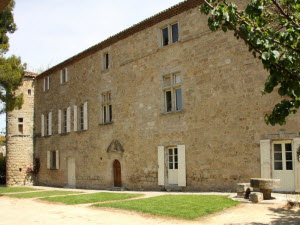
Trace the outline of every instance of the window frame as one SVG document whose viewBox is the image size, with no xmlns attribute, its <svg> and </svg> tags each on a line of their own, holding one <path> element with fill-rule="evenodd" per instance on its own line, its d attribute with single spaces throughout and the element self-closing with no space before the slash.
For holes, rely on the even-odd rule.
<svg viewBox="0 0 300 225">
<path fill-rule="evenodd" d="M 113 122 L 112 103 L 112 96 L 111 91 L 106 91 L 101 93 L 101 124 L 109 124 Z"/>
<path fill-rule="evenodd" d="M 80 131 L 84 131 L 84 104 L 81 104 L 79 107 L 79 129 Z"/>
<path fill-rule="evenodd" d="M 61 85 L 62 85 L 68 82 L 68 74 L 67 76 L 68 71 L 66 70 L 68 70 L 66 66 L 65 68 L 61 69 Z"/>
<path fill-rule="evenodd" d="M 18 133 L 22 135 L 24 134 L 24 118 L 23 117 L 19 117 L 18 120 Z"/>
<path fill-rule="evenodd" d="M 50 151 L 50 170 L 57 170 L 56 164 L 58 163 L 55 161 L 57 161 L 56 154 L 57 154 L 56 151 Z"/>
<path fill-rule="evenodd" d="M 62 129 L 63 127 L 62 131 L 64 131 L 61 133 L 66 134 L 68 129 L 68 127 L 67 129 L 68 125 L 67 123 L 68 119 L 68 112 L 67 108 L 66 108 L 62 110 L 63 118 L 63 125 Z"/>
<path fill-rule="evenodd" d="M 171 113 L 183 111 L 182 84 L 182 73 L 178 72 L 172 72 L 174 73 L 167 74 L 162 77 L 163 89 L 164 109 L 164 113 Z M 181 108 L 179 109 L 177 109 L 178 105 L 177 100 L 178 97 L 176 91 L 176 90 L 181 89 Z M 168 103 L 167 92 L 170 92 L 171 94 L 171 110 L 169 110 Z M 179 76 L 177 75 L 181 76 L 181 79 L 179 83 L 176 83 L 176 76 Z M 170 78 L 170 82 L 169 85 L 166 85 L 165 78 Z"/>
<path fill-rule="evenodd" d="M 179 33 L 179 23 L 177 20 L 176 22 L 170 23 L 166 25 L 161 27 L 160 29 L 161 43 L 161 47 L 164 47 L 172 44 L 175 43 L 179 42 L 180 38 Z M 177 39 L 175 42 L 173 39 L 173 26 L 176 25 L 177 23 Z M 169 43 L 165 44 L 164 39 L 164 31 L 167 27 L 168 31 L 168 42 Z"/>
<path fill-rule="evenodd" d="M 110 56 L 109 51 L 105 51 L 104 53 L 103 51 L 102 59 L 103 63 L 102 61 L 102 67 L 103 71 L 108 70 L 110 67 Z"/>
<path fill-rule="evenodd" d="M 283 140 L 281 141 L 273 141 L 272 144 L 272 170 L 275 171 L 294 171 L 295 169 L 295 165 L 293 149 L 293 145 L 292 140 Z M 276 169 L 275 167 L 275 163 L 277 162 L 281 162 L 281 169 Z M 281 151 L 275 151 L 275 145 L 281 145 Z M 281 153 L 281 160 L 275 159 L 275 154 Z M 292 164 L 292 169 L 287 169 L 287 162 L 291 162 Z M 286 149 L 286 145 L 289 144 L 291 147 L 291 151 L 287 151 Z M 291 161 L 289 158 L 287 161 L 287 153 L 290 153 L 292 157 Z"/>
</svg>

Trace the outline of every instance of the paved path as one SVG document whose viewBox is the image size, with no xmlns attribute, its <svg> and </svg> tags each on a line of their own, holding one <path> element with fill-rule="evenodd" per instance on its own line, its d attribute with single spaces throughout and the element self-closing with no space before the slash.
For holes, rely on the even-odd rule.
<svg viewBox="0 0 300 225">
<path fill-rule="evenodd" d="M 48 203 L 42 202 L 32 199 L 19 199 L 0 196 L 0 225 L 19 225 L 23 224 L 38 225 L 99 225 L 161 225 L 178 224 L 182 225 L 193 224 L 205 224 L 210 225 L 214 224 L 218 225 L 225 224 L 238 225 L 253 224 L 251 225 L 266 224 L 281 225 L 285 224 L 300 225 L 300 209 L 284 209 L 286 195 L 277 195 L 278 200 L 273 203 L 256 204 L 244 203 L 237 206 L 215 214 L 193 220 L 184 220 L 150 215 L 134 212 L 115 209 L 91 208 L 85 205 L 73 206 L 54 203 Z M 164 194 L 167 192 L 143 192 L 149 197 Z M 92 193 L 100 191 L 84 190 L 86 192 Z M 168 194 L 184 194 L 186 193 L 166 193 Z M 209 194 L 207 193 L 197 193 L 200 194 Z M 219 194 L 227 194 L 225 193 L 216 193 Z"/>
</svg>

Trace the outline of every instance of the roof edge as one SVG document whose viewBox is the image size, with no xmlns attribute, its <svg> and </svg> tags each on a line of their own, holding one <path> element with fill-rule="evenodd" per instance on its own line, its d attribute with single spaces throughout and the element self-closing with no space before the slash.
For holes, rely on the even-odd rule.
<svg viewBox="0 0 300 225">
<path fill-rule="evenodd" d="M 86 57 L 96 52 L 112 45 L 126 38 L 131 36 L 136 33 L 146 29 L 162 21 L 177 15 L 183 12 L 196 7 L 203 3 L 203 0 L 186 0 L 179 3 L 148 18 L 114 35 L 95 45 L 73 56 L 43 72 L 36 77 L 39 78 L 46 76 L 69 65 Z"/>
</svg>

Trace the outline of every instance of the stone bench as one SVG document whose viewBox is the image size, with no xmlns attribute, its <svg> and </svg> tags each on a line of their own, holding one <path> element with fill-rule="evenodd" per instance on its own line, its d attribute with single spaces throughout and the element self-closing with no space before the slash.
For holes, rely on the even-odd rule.
<svg viewBox="0 0 300 225">
<path fill-rule="evenodd" d="M 253 189 L 251 188 L 250 183 L 238 183 L 237 186 L 237 197 L 245 198 L 249 198 L 249 195 Z"/>
<path fill-rule="evenodd" d="M 249 196 L 249 200 L 254 203 L 257 203 L 263 200 L 263 194 L 260 192 L 252 192 Z"/>
<path fill-rule="evenodd" d="M 259 188 L 261 190 L 259 191 L 263 193 L 263 198 L 264 200 L 268 200 L 272 198 L 271 197 L 272 189 L 275 189 L 280 187 L 280 179 L 273 179 L 255 178 L 251 178 L 250 182 L 251 186 L 251 187 L 255 188 Z"/>
</svg>

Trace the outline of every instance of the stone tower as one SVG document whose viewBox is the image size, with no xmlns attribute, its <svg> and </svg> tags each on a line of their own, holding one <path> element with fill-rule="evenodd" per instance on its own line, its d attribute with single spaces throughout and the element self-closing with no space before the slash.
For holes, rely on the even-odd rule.
<svg viewBox="0 0 300 225">
<path fill-rule="evenodd" d="M 34 145 L 33 141 L 34 119 L 34 80 L 37 74 L 29 72 L 25 72 L 23 83 L 19 88 L 18 92 L 23 94 L 24 102 L 21 109 L 12 111 L 7 113 L 6 118 L 6 123 L 7 129 L 6 138 L 7 154 L 6 163 L 7 167 L 6 178 L 6 186 L 29 186 L 33 184 L 31 177 L 26 174 L 26 169 L 33 161 Z"/>
</svg>

